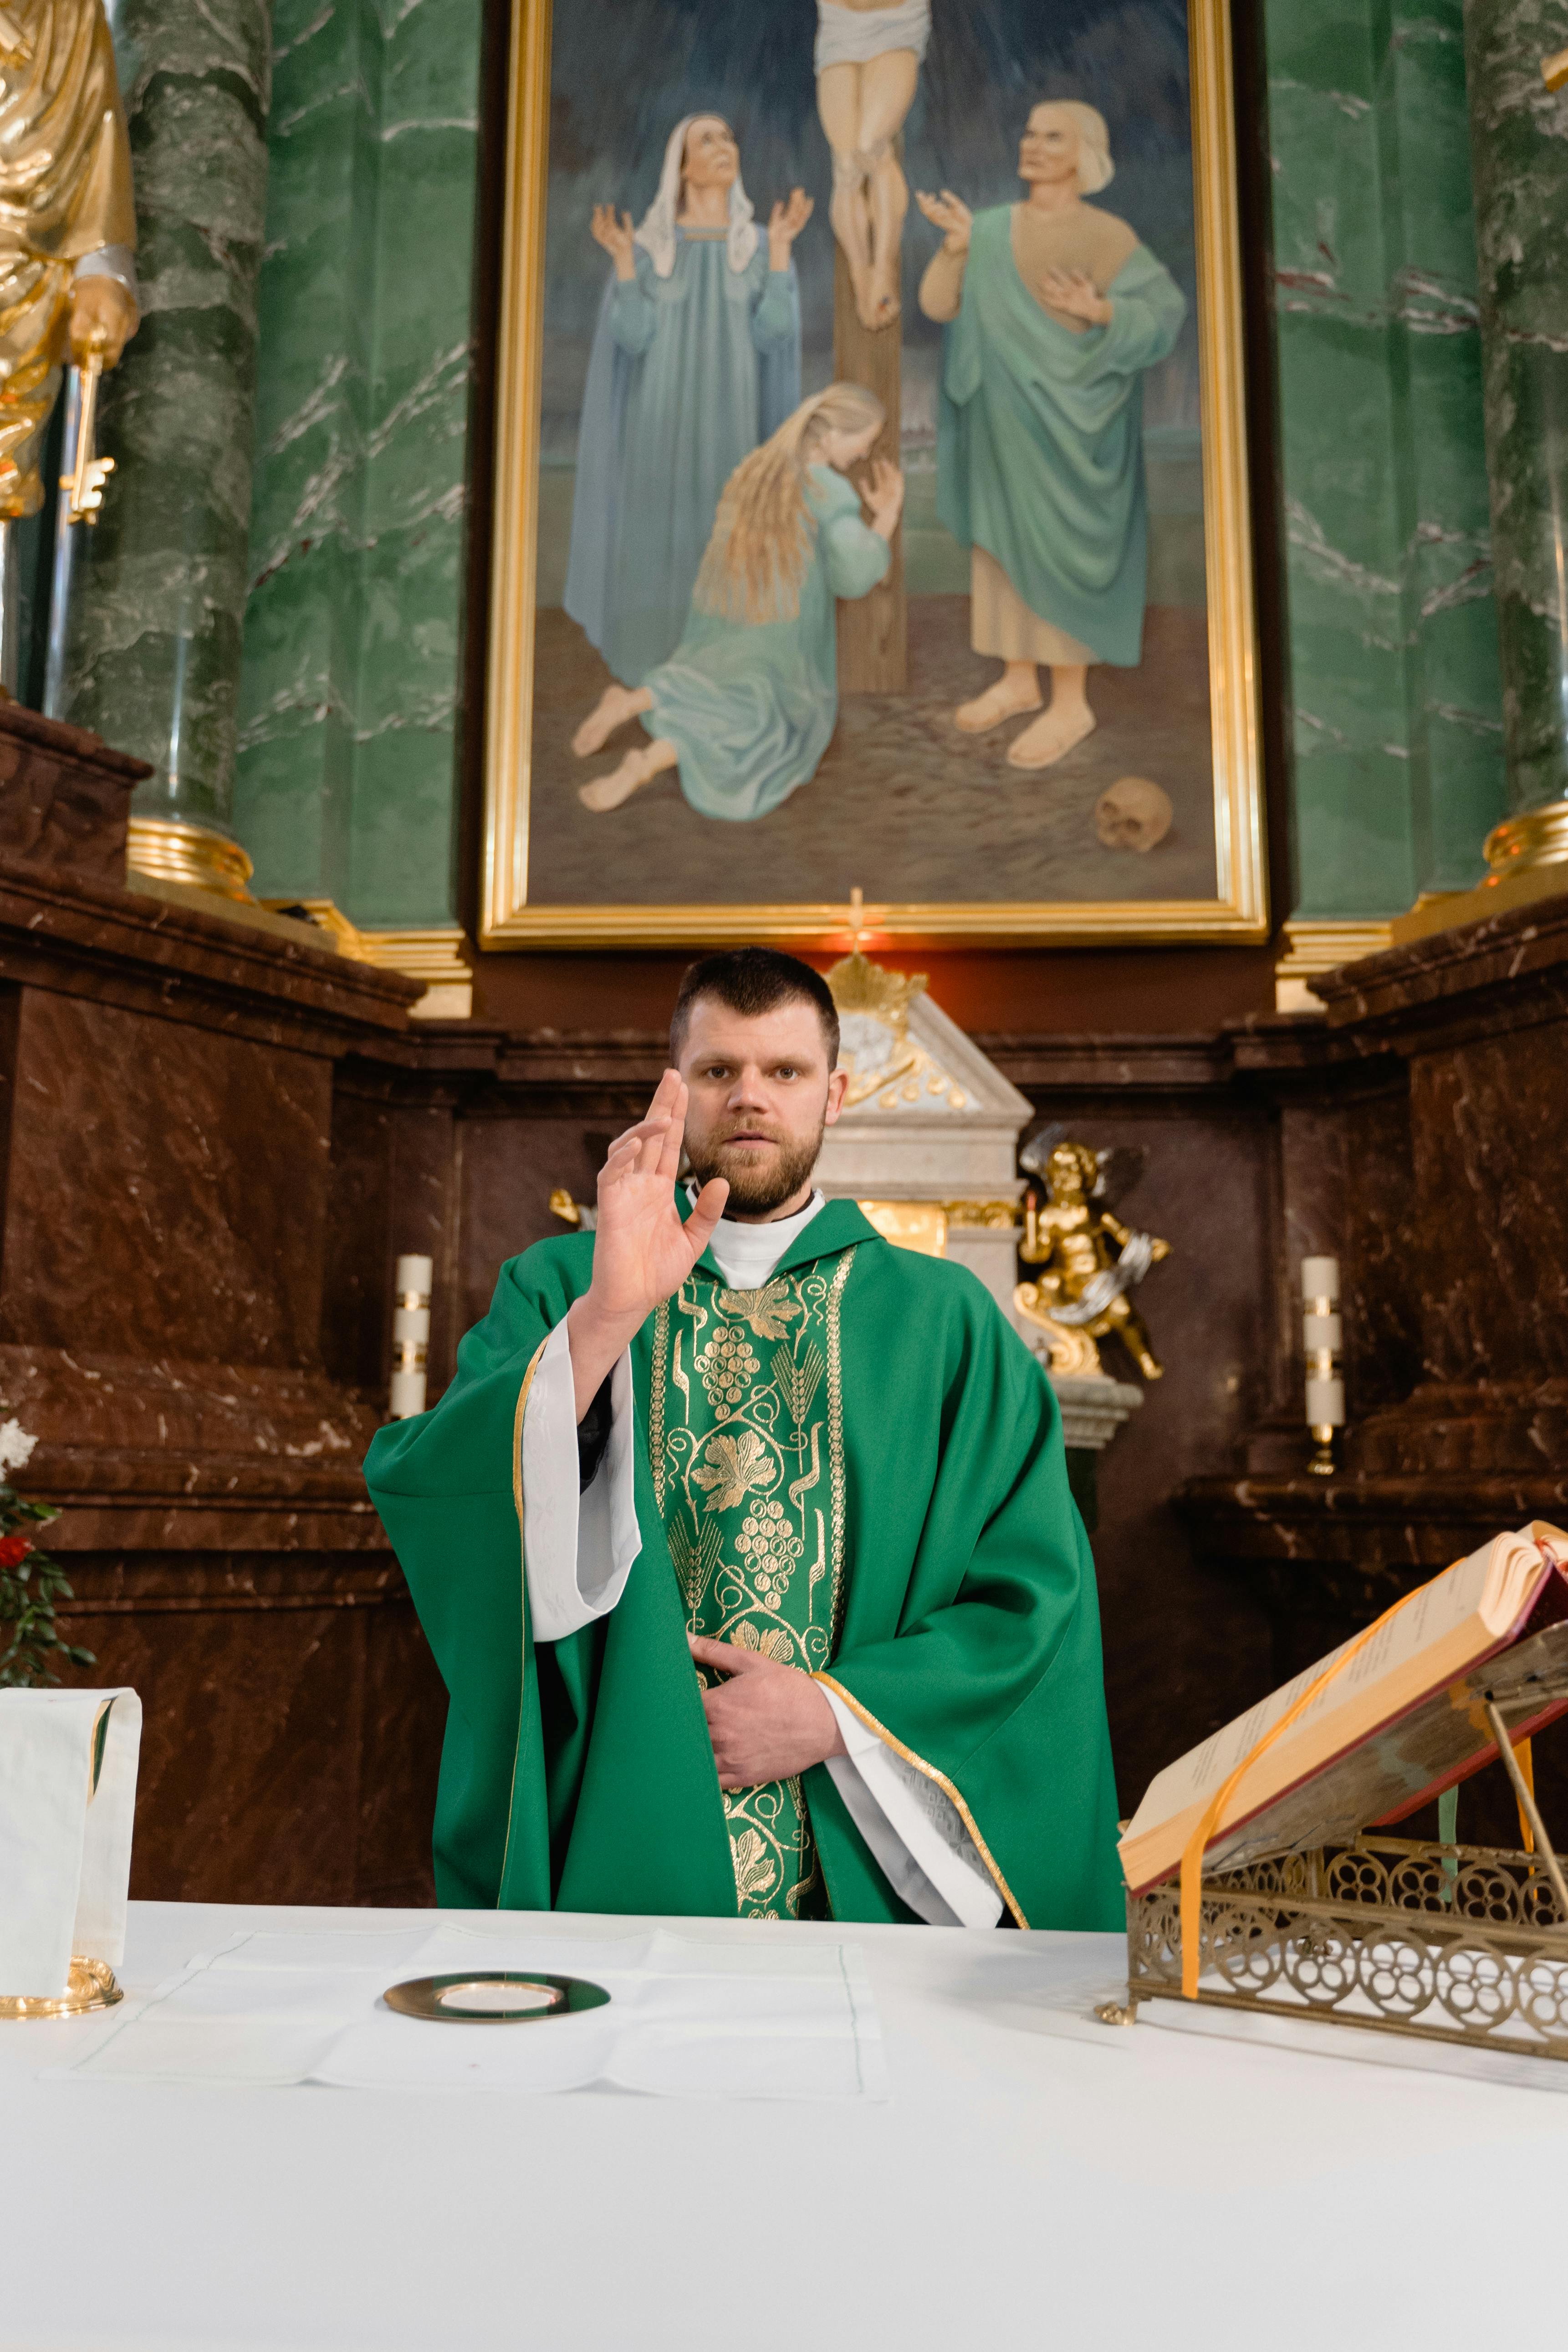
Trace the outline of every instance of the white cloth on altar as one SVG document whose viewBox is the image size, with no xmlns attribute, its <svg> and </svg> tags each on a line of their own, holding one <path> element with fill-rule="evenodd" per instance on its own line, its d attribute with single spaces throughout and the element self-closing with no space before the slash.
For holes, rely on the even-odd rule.
<svg viewBox="0 0 1568 2352">
<path fill-rule="evenodd" d="M 66 1992 L 73 1954 L 118 1967 L 122 1960 L 142 1712 L 135 1691 L 8 1689 L 0 1691 L 0 1995 L 55 1999 Z M 97 1754 L 101 1717 L 103 1752 Z"/>
<path fill-rule="evenodd" d="M 522 1436 L 523 1528 L 530 1607 L 535 1641 L 559 1641 L 615 1608 L 642 1546 L 636 1511 L 633 1464 L 634 1400 L 629 1352 L 619 1359 L 611 1379 L 612 1429 L 604 1460 L 587 1489 L 579 1495 L 575 1402 L 567 1324 L 557 1325 L 538 1361 L 525 1412 Z M 1002 1917 L 1002 1900 L 955 1807 L 937 1784 L 889 1748 L 832 1692 L 825 1691 L 849 1753 L 826 1760 L 839 1793 L 873 1856 L 898 1895 L 929 1925 L 994 1928 Z M 826 1202 L 816 1191 L 805 1208 L 791 1217 L 754 1225 L 721 1220 L 709 1250 L 734 1289 L 758 1289 Z"/>
<path fill-rule="evenodd" d="M 363 1929 L 240 1934 L 224 1949 L 200 1954 L 147 2000 L 130 2003 L 85 2055 L 59 2070 L 95 2080 L 281 2087 L 313 2082 L 350 2089 L 551 2093 L 604 2084 L 649 2096 L 885 2099 L 888 2095 L 879 2023 L 858 1945 L 764 1937 L 749 1946 L 718 1945 L 657 1927 L 585 1936 L 501 1921 L 481 1931 L 445 1924 L 429 1932 Z M 610 1994 L 607 2005 L 563 2016 L 489 2026 L 414 2019 L 387 2010 L 382 1997 L 392 1983 L 432 1976 L 463 1976 L 499 1969 L 584 1979 Z"/>
</svg>

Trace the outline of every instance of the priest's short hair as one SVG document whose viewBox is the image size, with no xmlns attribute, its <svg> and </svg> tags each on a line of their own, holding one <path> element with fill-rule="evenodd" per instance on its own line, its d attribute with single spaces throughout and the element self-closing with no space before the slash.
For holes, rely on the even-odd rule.
<svg viewBox="0 0 1568 2352">
<path fill-rule="evenodd" d="M 840 1018 L 825 979 L 803 961 L 781 950 L 755 945 L 712 953 L 689 965 L 681 982 L 670 1024 L 670 1057 L 677 1066 L 685 1045 L 691 1007 L 699 998 L 710 997 L 745 1017 L 759 1017 L 790 1002 L 806 1002 L 816 1006 L 822 1026 L 830 1070 L 837 1065 Z"/>
</svg>

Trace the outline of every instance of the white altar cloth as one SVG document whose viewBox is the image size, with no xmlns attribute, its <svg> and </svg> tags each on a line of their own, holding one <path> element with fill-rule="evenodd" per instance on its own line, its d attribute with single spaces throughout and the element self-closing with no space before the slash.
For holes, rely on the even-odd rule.
<svg viewBox="0 0 1568 2352">
<path fill-rule="evenodd" d="M 101 2032 L 100 2021 L 0 2027 L 0 2129 L 11 2262 L 0 2296 L 3 2352 L 965 2352 L 973 2343 L 1037 2344 L 1053 2352 L 1198 2352 L 1240 2331 L 1280 2352 L 1379 2352 L 1419 2339 L 1425 2352 L 1468 2352 L 1497 2326 L 1496 2250 L 1527 2263 L 1556 2240 L 1568 2160 L 1568 2104 L 1527 2089 L 1354 2062 L 1356 2037 L 1321 2027 L 1322 2056 L 1148 2027 L 1064 2036 L 1058 1989 L 1116 1971 L 1118 1938 L 857 1927 L 886 2041 L 889 2102 L 656 2099 L 601 2091 L 526 2098 L 434 2097 L 421 2092 L 238 2089 L 40 2077 Z M 246 1928 L 429 1929 L 431 1915 L 133 1904 L 123 1979 L 139 1994 Z M 680 1921 L 680 1935 L 754 1948 L 763 1937 L 843 1941 L 843 1928 Z M 529 1920 L 540 1934 L 626 1933 L 632 1921 Z"/>
<path fill-rule="evenodd" d="M 250 1929 L 185 1964 L 148 1996 L 134 1995 L 100 2021 L 91 2048 L 51 2071 L 94 2082 L 192 2083 L 208 2088 L 331 2086 L 342 2089 L 546 2094 L 598 2086 L 653 2095 L 717 2098 L 881 2098 L 887 2095 L 879 2028 L 858 1945 L 764 1936 L 721 1947 L 666 1927 L 618 1922 L 616 1932 L 581 1936 L 496 1915 L 460 1927 L 438 1913 L 434 1927 L 410 1932 L 363 1925 L 320 1931 Z M 510 1969 L 586 1980 L 611 1996 L 602 2007 L 545 2020 L 479 2025 L 413 2019 L 389 2011 L 381 1996 L 394 1983 Z"/>
</svg>

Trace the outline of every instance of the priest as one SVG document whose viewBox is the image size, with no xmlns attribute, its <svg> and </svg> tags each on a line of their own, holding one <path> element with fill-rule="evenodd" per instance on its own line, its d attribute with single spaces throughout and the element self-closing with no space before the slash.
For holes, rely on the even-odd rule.
<svg viewBox="0 0 1568 2352">
<path fill-rule="evenodd" d="M 502 1266 L 490 1312 L 460 1345 L 457 1376 L 434 1411 L 379 1432 L 365 1467 L 451 1698 L 435 1824 L 439 1899 L 468 1906 L 1113 1929 L 1122 1917 L 1093 1565 L 1069 1491 L 1058 1414 L 1042 1370 L 983 1286 L 963 1268 L 893 1247 L 848 1201 L 824 1201 L 811 1172 L 845 1095 L 835 1004 L 820 976 L 790 956 L 755 947 L 707 957 L 686 974 L 671 1025 L 671 1061 L 646 1117 L 614 1143 L 598 1181 L 596 1230 L 541 1243 Z"/>
</svg>

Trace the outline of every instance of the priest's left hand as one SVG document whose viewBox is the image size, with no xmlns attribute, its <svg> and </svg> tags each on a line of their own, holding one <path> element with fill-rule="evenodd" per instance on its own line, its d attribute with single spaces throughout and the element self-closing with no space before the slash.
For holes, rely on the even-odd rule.
<svg viewBox="0 0 1568 2352">
<path fill-rule="evenodd" d="M 731 1643 L 689 1634 L 689 1644 L 694 1661 L 729 1678 L 702 1696 L 721 1789 L 739 1789 L 793 1777 L 829 1757 L 847 1752 L 831 1706 L 820 1686 L 804 1671 Z"/>
</svg>

